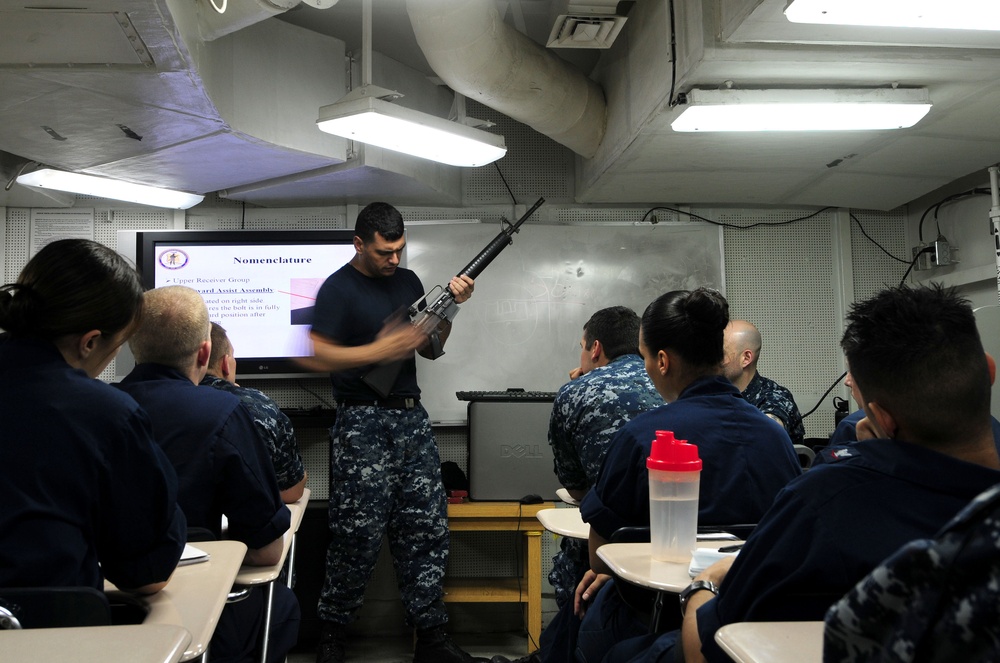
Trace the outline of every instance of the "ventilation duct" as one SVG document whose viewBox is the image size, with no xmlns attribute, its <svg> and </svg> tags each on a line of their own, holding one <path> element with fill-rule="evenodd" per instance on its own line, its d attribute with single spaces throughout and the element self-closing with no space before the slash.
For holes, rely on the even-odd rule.
<svg viewBox="0 0 1000 663">
<path fill-rule="evenodd" d="M 491 0 L 407 0 L 407 9 L 418 44 L 434 72 L 452 89 L 531 127 L 587 159 L 594 156 L 604 136 L 606 119 L 606 105 L 603 92 L 599 86 L 563 60 L 504 23 Z"/>
<path fill-rule="evenodd" d="M 582 2 L 575 2 L 571 0 L 555 0 L 552 7 L 553 25 L 547 44 L 548 48 L 576 48 L 609 49 L 624 25 L 627 17 L 617 14 L 618 0 L 586 0 Z"/>
</svg>

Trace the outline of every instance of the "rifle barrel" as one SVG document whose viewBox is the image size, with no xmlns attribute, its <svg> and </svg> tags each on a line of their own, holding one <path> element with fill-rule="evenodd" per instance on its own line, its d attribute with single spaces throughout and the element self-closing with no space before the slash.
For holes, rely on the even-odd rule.
<svg viewBox="0 0 1000 663">
<path fill-rule="evenodd" d="M 519 227 L 543 204 L 544 198 L 540 197 L 532 207 L 514 224 L 508 228 L 504 228 L 464 269 L 459 272 L 459 276 L 466 275 L 474 279 L 512 242 L 512 235 L 519 231 Z"/>
</svg>

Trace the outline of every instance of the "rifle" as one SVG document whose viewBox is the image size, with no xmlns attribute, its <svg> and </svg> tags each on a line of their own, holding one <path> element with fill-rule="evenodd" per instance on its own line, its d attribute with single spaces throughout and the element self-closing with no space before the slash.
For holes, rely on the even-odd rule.
<svg viewBox="0 0 1000 663">
<path fill-rule="evenodd" d="M 460 306 L 455 302 L 455 297 L 448 287 L 437 286 L 408 307 L 407 312 L 412 321 L 419 313 L 420 317 L 411 323 L 428 335 L 430 341 L 431 359 L 437 359 L 445 353 L 437 331 L 442 322 L 451 323 L 457 314 Z M 474 279 L 509 245 L 513 242 L 512 236 L 519 231 L 520 226 L 545 202 L 541 196 L 513 225 L 504 220 L 498 235 L 467 265 L 459 272 L 458 276 L 466 275 Z M 362 377 L 363 382 L 375 391 L 380 397 L 385 398 L 390 394 L 402 367 L 402 360 L 376 366 Z M 420 310 L 420 304 L 425 301 L 438 288 L 442 293 L 431 303 Z"/>
</svg>

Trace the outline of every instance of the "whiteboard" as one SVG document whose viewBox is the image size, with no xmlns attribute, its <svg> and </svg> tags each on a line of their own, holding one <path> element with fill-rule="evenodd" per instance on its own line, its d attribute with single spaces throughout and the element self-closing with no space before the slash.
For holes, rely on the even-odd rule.
<svg viewBox="0 0 1000 663">
<path fill-rule="evenodd" d="M 466 420 L 468 403 L 457 399 L 456 391 L 496 391 L 512 388 L 540 391 L 555 391 L 568 380 L 568 372 L 579 365 L 582 325 L 600 308 L 625 304 L 641 315 L 650 302 L 667 291 L 708 286 L 725 292 L 721 227 L 702 223 L 661 223 L 654 225 L 533 225 L 525 223 L 508 247 L 477 278 L 473 297 L 461 305 L 443 355 L 433 362 L 417 356 L 417 368 L 423 403 L 434 423 L 460 423 Z M 495 224 L 444 224 L 407 226 L 406 266 L 416 272 L 428 292 L 434 285 L 444 285 L 496 237 L 501 228 Z"/>
</svg>

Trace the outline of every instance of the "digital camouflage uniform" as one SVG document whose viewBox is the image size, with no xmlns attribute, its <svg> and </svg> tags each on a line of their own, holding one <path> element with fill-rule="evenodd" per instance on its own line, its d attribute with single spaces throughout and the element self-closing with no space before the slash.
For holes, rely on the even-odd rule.
<svg viewBox="0 0 1000 663">
<path fill-rule="evenodd" d="M 803 444 L 805 431 L 801 415 L 790 391 L 777 383 L 757 373 L 742 393 L 745 399 L 764 413 L 774 415 L 780 419 L 789 435 L 793 444 Z"/>
<path fill-rule="evenodd" d="M 337 569 L 329 568 L 319 608 L 319 618 L 345 624 L 362 604 L 365 588 L 377 561 L 383 533 L 387 535 L 408 624 L 420 629 L 441 625 L 449 620 L 442 599 L 442 585 L 449 547 L 446 499 L 441 479 L 439 456 L 426 411 L 419 404 L 410 410 L 362 406 L 340 407 L 331 433 L 330 522 L 332 538 L 328 559 L 337 561 Z"/>
<path fill-rule="evenodd" d="M 329 523 L 331 539 L 327 553 L 326 576 L 317 609 L 318 618 L 336 624 L 349 624 L 362 604 L 365 588 L 373 573 L 384 535 L 388 540 L 407 622 L 419 630 L 443 626 L 448 620 L 442 586 L 449 547 L 447 502 L 441 477 L 439 456 L 426 409 L 420 406 L 415 357 L 403 361 L 389 400 L 379 400 L 363 379 L 371 365 L 330 373 L 337 404 L 337 418 L 330 432 Z M 391 277 L 371 278 L 347 264 L 328 278 L 317 295 L 313 331 L 350 347 L 372 342 L 386 320 L 421 296 L 424 291 L 418 278 L 412 271 L 399 267 Z"/>
<path fill-rule="evenodd" d="M 858 661 L 951 663 L 961 661 L 1000 661 L 1000 488 L 999 484 L 979 495 L 943 529 L 934 540 L 920 539 L 906 545 L 876 568 L 827 612 L 824 639 L 824 662 Z"/>
<path fill-rule="evenodd" d="M 296 485 L 303 479 L 305 471 L 292 425 L 290 421 L 273 400 L 259 390 L 236 385 L 224 379 L 207 374 L 200 384 L 230 392 L 239 397 L 241 401 L 251 414 L 255 428 L 267 447 L 273 463 L 279 489 L 283 491 Z"/>
<path fill-rule="evenodd" d="M 596 368 L 560 388 L 554 401 L 549 430 L 549 442 L 553 450 L 555 471 L 562 486 L 574 490 L 588 490 L 596 481 L 610 440 L 620 428 L 637 414 L 662 405 L 663 401 L 648 378 L 642 358 L 634 354 L 619 356 L 604 366 Z M 587 541 L 565 537 L 560 542 L 560 551 L 553 559 L 553 567 L 548 577 L 555 591 L 557 604 L 572 600 L 577 583 L 590 565 Z"/>
</svg>

